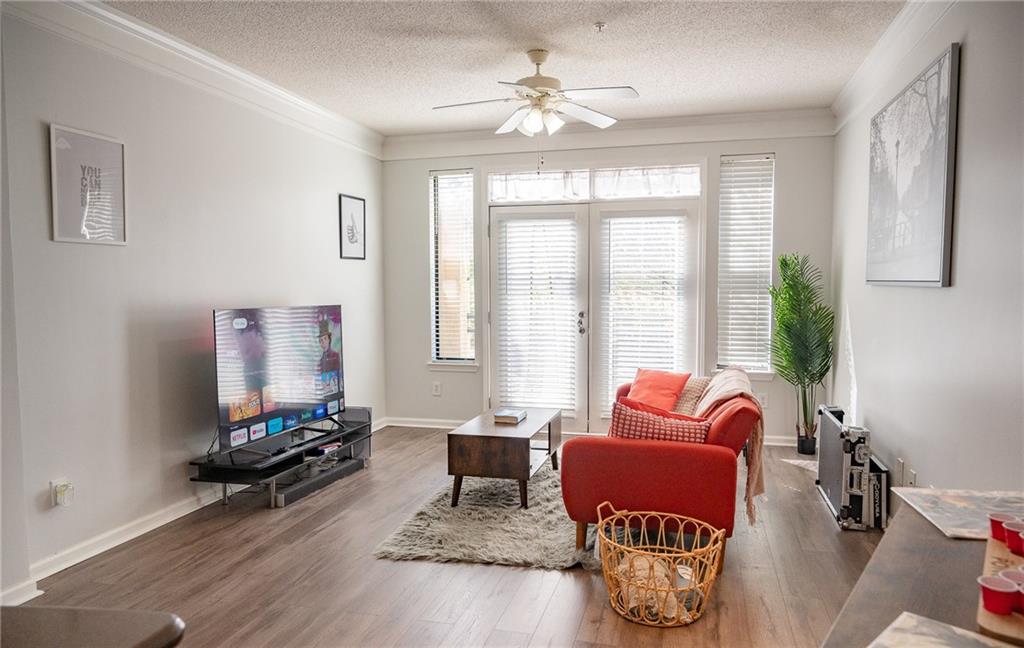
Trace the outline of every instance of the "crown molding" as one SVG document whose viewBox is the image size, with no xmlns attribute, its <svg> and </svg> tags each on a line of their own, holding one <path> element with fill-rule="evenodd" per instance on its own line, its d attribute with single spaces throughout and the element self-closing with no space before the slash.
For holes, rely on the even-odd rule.
<svg viewBox="0 0 1024 648">
<path fill-rule="evenodd" d="M 553 137 L 542 136 L 545 151 L 688 143 L 779 138 L 831 136 L 835 133 L 835 119 L 828 107 L 796 110 L 726 114 L 623 121 L 606 130 L 598 130 L 586 124 L 576 123 L 566 125 Z M 536 152 L 538 141 L 515 132 L 505 135 L 496 135 L 491 131 L 465 131 L 465 132 L 394 136 L 385 137 L 382 159 L 386 161 L 461 156 Z"/>
<path fill-rule="evenodd" d="M 374 158 L 381 158 L 384 138 L 381 134 L 292 93 L 272 83 L 110 7 L 96 2 L 43 2 L 19 3 L 1 2 L 3 14 L 110 54 L 122 60 L 178 80 L 255 109 L 273 118 Z"/>
<path fill-rule="evenodd" d="M 957 4 L 957 0 L 909 1 L 893 20 L 840 92 L 831 107 L 836 119 L 836 132 L 871 102 L 879 86 L 879 79 L 883 79 L 895 69 L 947 13 Z"/>
</svg>

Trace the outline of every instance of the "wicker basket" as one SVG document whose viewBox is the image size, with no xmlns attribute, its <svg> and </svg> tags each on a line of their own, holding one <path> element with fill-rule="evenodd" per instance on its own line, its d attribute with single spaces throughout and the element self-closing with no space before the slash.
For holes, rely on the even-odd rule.
<svg viewBox="0 0 1024 648">
<path fill-rule="evenodd" d="M 603 573 L 611 607 L 628 620 L 641 624 L 658 627 L 673 627 L 687 625 L 700 618 L 717 576 L 723 553 L 725 532 L 695 519 L 666 513 L 617 511 L 607 501 L 598 506 L 598 541 Z"/>
</svg>

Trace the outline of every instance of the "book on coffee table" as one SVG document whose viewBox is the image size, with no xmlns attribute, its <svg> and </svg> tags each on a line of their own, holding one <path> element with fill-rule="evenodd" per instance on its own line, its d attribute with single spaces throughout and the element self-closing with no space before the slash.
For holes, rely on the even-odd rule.
<svg viewBox="0 0 1024 648">
<path fill-rule="evenodd" d="M 495 423 L 503 424 L 516 425 L 522 422 L 526 417 L 526 411 L 522 409 L 506 408 L 500 408 L 494 412 L 494 419 Z"/>
</svg>

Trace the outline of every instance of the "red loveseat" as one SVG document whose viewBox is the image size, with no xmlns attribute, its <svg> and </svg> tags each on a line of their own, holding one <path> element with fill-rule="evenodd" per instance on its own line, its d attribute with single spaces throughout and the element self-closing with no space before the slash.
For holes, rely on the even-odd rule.
<svg viewBox="0 0 1024 648">
<path fill-rule="evenodd" d="M 607 500 L 617 509 L 664 512 L 692 517 L 726 530 L 726 537 L 732 536 L 734 523 L 737 482 L 737 458 L 759 417 L 758 407 L 745 397 L 736 397 L 722 403 L 709 414 L 712 424 L 705 444 L 589 436 L 574 437 L 563 444 L 560 451 L 562 494 L 567 513 L 577 524 L 576 544 L 579 549 L 585 545 L 587 525 L 597 523 L 597 506 Z M 617 400 L 628 394 L 631 384 L 625 384 L 617 389 Z"/>
</svg>

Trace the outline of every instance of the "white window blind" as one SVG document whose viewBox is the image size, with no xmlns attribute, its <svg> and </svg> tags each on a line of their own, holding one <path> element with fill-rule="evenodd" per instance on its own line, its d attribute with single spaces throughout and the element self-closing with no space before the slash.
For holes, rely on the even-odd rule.
<svg viewBox="0 0 1024 648">
<path fill-rule="evenodd" d="M 717 362 L 719 366 L 738 365 L 752 371 L 770 371 L 771 300 L 767 289 L 771 285 L 774 188 L 774 154 L 743 156 L 723 156 L 721 160 L 718 260 L 718 313 Z"/>
<path fill-rule="evenodd" d="M 561 201 L 562 202 L 586 200 L 590 198 L 590 173 L 588 169 L 561 171 L 531 171 L 489 174 L 489 199 L 491 203 L 509 203 Z"/>
<path fill-rule="evenodd" d="M 475 313 L 473 227 L 474 201 L 473 176 L 471 171 L 432 172 L 429 177 L 432 284 L 431 304 L 432 312 L 432 360 L 444 362 L 466 362 L 475 360 Z"/>
<path fill-rule="evenodd" d="M 613 199 L 659 197 L 691 197 L 700 195 L 700 167 L 696 165 L 612 168 L 593 170 L 594 197 L 600 199 Z"/>
<path fill-rule="evenodd" d="M 496 326 L 497 396 L 500 405 L 557 408 L 568 411 L 576 410 L 577 345 L 579 334 L 577 330 L 578 287 L 577 283 L 578 227 L 574 218 L 500 218 L 496 226 L 497 264 Z"/>
<path fill-rule="evenodd" d="M 687 275 L 689 246 L 686 214 L 676 215 L 631 215 L 603 217 L 601 224 L 601 269 L 599 294 L 601 330 L 599 336 L 601 379 L 601 393 L 592 395 L 601 399 L 601 416 L 609 417 L 618 385 L 633 381 L 638 367 L 676 371 L 693 371 L 693 331 L 687 330 L 696 309 L 696 299 L 688 299 L 690 279 Z"/>
</svg>

